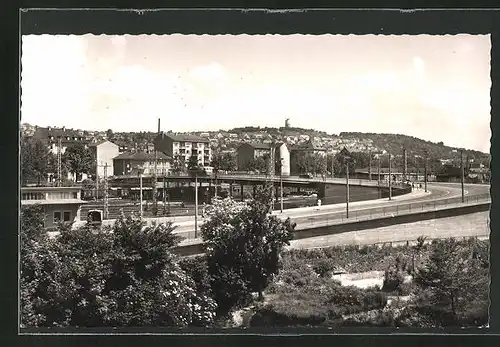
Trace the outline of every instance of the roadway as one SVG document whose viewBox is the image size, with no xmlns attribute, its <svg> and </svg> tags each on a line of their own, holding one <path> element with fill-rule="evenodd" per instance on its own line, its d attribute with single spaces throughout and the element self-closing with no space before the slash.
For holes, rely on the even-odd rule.
<svg viewBox="0 0 500 347">
<path fill-rule="evenodd" d="M 410 212 L 417 209 L 421 210 L 461 203 L 461 185 L 453 183 L 428 183 L 428 192 L 416 188 L 412 193 L 395 197 L 390 200 L 387 198 L 367 201 L 353 202 L 349 204 L 349 219 L 346 218 L 346 203 L 327 205 L 319 207 L 311 207 L 297 208 L 281 211 L 274 211 L 273 214 L 283 219 L 290 217 L 297 225 L 296 230 L 354 221 L 362 219 L 366 220 L 378 216 L 402 213 L 405 209 Z M 465 184 L 464 189 L 466 203 L 471 203 L 488 200 L 490 185 Z M 175 232 L 183 235 L 193 237 L 194 223 L 194 216 L 177 217 L 173 222 L 177 226 Z M 198 226 L 203 222 L 203 218 L 199 218 Z"/>
</svg>

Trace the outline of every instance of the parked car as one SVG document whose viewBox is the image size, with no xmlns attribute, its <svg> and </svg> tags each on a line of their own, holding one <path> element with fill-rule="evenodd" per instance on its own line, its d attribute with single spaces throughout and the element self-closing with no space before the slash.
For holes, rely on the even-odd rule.
<svg viewBox="0 0 500 347">
<path fill-rule="evenodd" d="M 299 178 L 313 178 L 313 175 L 309 173 L 305 173 L 307 174 L 303 174 L 299 175 Z"/>
</svg>

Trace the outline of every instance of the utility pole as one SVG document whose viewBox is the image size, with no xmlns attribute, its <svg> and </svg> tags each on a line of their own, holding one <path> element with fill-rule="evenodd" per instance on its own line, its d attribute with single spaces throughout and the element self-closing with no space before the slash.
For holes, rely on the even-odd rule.
<svg viewBox="0 0 500 347">
<path fill-rule="evenodd" d="M 156 141 L 154 141 L 154 171 L 152 180 L 153 188 L 152 186 L 153 204 L 153 209 L 154 213 L 157 213 L 158 209 L 157 192 L 157 154 Z M 160 135 L 160 119 L 158 119 L 157 139 Z"/>
<path fill-rule="evenodd" d="M 104 219 L 107 219 L 108 217 L 109 204 L 108 199 L 108 185 L 107 172 L 108 164 L 106 163 L 105 162 L 104 169 L 104 210 L 103 208 Z"/>
<path fill-rule="evenodd" d="M 349 218 L 349 179 L 349 162 L 346 158 L 345 160 L 346 168 L 346 218 Z"/>
<path fill-rule="evenodd" d="M 392 179 L 391 162 L 391 155 L 389 152 L 389 179 L 388 183 L 389 193 L 389 200 L 393 199 L 392 198 Z"/>
<path fill-rule="evenodd" d="M 198 230 L 198 181 L 197 174 L 195 171 L 195 238 L 197 238 Z"/>
<path fill-rule="evenodd" d="M 380 186 L 380 180 L 381 176 L 380 178 L 381 172 L 381 166 L 380 155 L 378 158 L 378 186 Z"/>
<path fill-rule="evenodd" d="M 142 219 L 143 215 L 143 177 L 142 168 L 139 169 L 140 187 L 140 216 Z"/>
<path fill-rule="evenodd" d="M 371 182 L 372 178 L 372 170 L 371 172 L 372 166 L 372 154 L 370 150 L 369 153 L 369 179 Z"/>
<path fill-rule="evenodd" d="M 274 140 L 271 145 L 270 162 L 270 167 L 269 169 L 271 177 L 272 187 L 271 191 L 272 199 L 272 206 L 271 211 L 275 210 L 274 209 L 276 196 L 275 189 L 275 169 L 274 171 L 275 165 L 275 145 Z"/>
<path fill-rule="evenodd" d="M 333 179 L 334 175 L 334 164 L 335 156 L 332 152 L 331 170 L 331 176 Z"/>
<path fill-rule="evenodd" d="M 167 191 L 166 188 L 166 174 L 164 174 L 163 177 L 163 192 L 162 196 L 163 200 L 163 213 L 165 216 L 166 212 L 166 206 L 165 204 Z"/>
<path fill-rule="evenodd" d="M 99 186 L 99 179 L 98 170 L 98 166 L 96 163 L 96 201 L 98 200 Z"/>
<path fill-rule="evenodd" d="M 283 213 L 283 204 L 284 206 L 283 197 L 283 179 L 282 175 L 283 165 L 283 158 L 281 158 L 280 161 L 280 183 L 281 207 L 281 213 Z"/>
<path fill-rule="evenodd" d="M 427 192 L 427 183 L 428 177 L 427 179 L 428 174 L 427 169 L 428 171 L 428 156 L 427 152 L 425 152 L 425 156 L 424 171 L 424 184 L 426 194 Z"/>
<path fill-rule="evenodd" d="M 461 187 L 462 199 L 462 203 L 466 202 L 465 201 L 464 192 L 464 173 L 463 156 L 463 151 L 461 148 L 460 153 L 460 161 L 461 179 Z"/>
<path fill-rule="evenodd" d="M 406 148 L 403 148 L 403 158 L 404 162 L 403 175 L 403 180 L 406 181 L 407 181 L 407 152 Z"/>
<path fill-rule="evenodd" d="M 59 188 L 62 184 L 62 155 L 61 142 L 61 138 L 59 135 L 58 141 L 57 160 L 57 164 L 58 180 L 57 185 Z"/>
</svg>

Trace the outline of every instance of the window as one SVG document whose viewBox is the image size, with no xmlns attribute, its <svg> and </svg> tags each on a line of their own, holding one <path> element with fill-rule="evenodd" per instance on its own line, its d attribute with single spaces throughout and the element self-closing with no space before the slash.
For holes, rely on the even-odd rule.
<svg viewBox="0 0 500 347">
<path fill-rule="evenodd" d="M 78 199 L 78 193 L 77 192 L 73 192 L 73 199 Z"/>
<path fill-rule="evenodd" d="M 56 223 L 61 221 L 61 212 L 59 211 L 54 211 L 53 216 L 53 222 Z"/>
<path fill-rule="evenodd" d="M 66 222 L 70 222 L 71 220 L 71 211 L 64 211 L 63 216 L 63 221 Z"/>
</svg>

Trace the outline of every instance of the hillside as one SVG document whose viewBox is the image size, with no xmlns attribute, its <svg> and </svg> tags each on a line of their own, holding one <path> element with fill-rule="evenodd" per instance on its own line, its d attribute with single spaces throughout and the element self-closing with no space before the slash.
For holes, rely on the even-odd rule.
<svg viewBox="0 0 500 347">
<path fill-rule="evenodd" d="M 457 148 L 446 146 L 441 142 L 435 143 L 410 136 L 398 134 L 386 134 L 351 132 L 344 132 L 336 135 L 313 129 L 307 129 L 292 127 L 283 127 L 277 128 L 248 126 L 226 130 L 190 132 L 190 133 L 209 138 L 212 148 L 218 150 L 234 150 L 243 142 L 269 143 L 282 141 L 292 145 L 297 145 L 309 141 L 330 151 L 339 151 L 344 147 L 353 152 L 367 152 L 371 151 L 374 153 L 386 151 L 397 157 L 402 155 L 404 147 L 409 157 L 416 155 L 424 157 L 426 150 L 430 159 L 448 159 L 455 160 L 459 159 L 460 153 Z M 128 145 L 128 148 L 143 151 L 152 150 L 152 144 L 155 132 L 118 132 L 114 133 L 110 130 L 106 131 L 92 131 L 78 130 L 94 140 L 109 138 L 114 141 Z M 464 157 L 481 161 L 485 164 L 489 163 L 490 154 L 472 150 L 464 150 Z M 23 124 L 23 132 L 32 132 L 32 126 L 28 124 Z"/>
<path fill-rule="evenodd" d="M 406 148 L 408 155 L 417 155 L 424 156 L 426 150 L 430 158 L 435 158 L 450 159 L 459 157 L 460 153 L 458 148 L 450 147 L 443 144 L 442 142 L 436 143 L 430 141 L 426 141 L 415 137 L 398 134 L 384 134 L 370 133 L 346 132 L 339 135 L 343 138 L 357 139 L 361 138 L 371 140 L 374 146 L 394 154 L 402 152 L 402 148 Z M 489 154 L 478 151 L 464 149 L 464 156 L 468 156 L 472 158 L 487 160 L 489 158 Z"/>
</svg>

